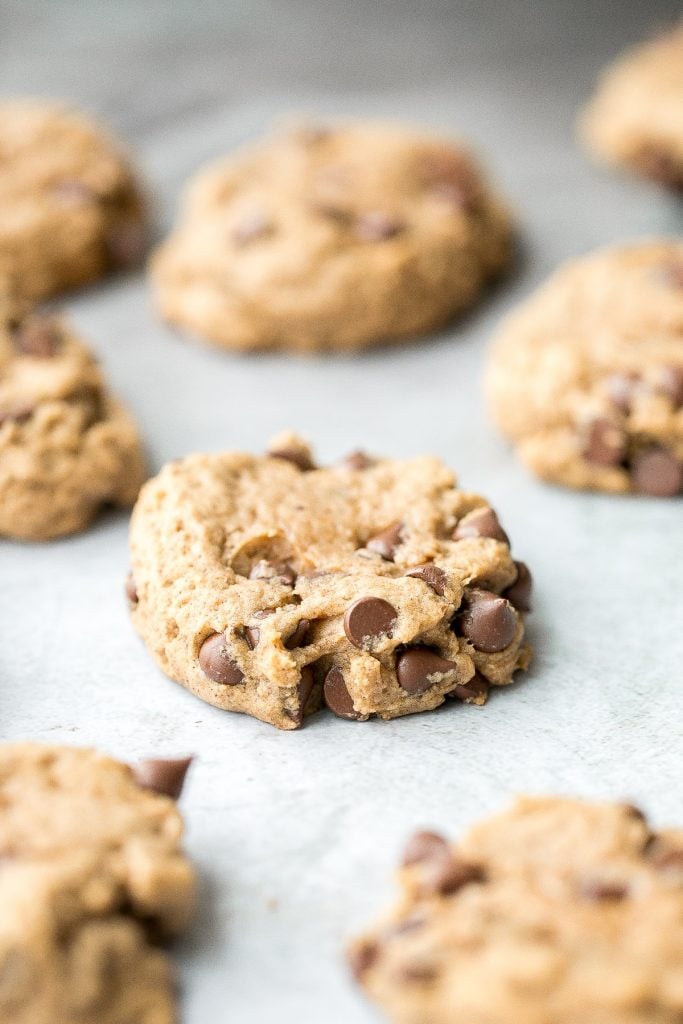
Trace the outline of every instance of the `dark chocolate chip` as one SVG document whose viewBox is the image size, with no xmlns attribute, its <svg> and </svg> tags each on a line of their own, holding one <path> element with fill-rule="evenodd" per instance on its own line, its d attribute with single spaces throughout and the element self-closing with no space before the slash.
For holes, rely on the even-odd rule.
<svg viewBox="0 0 683 1024">
<path fill-rule="evenodd" d="M 141 787 L 172 798 L 177 801 L 181 793 L 186 775 L 193 758 L 189 757 L 177 759 L 146 759 L 131 767 L 137 783 Z"/>
<path fill-rule="evenodd" d="M 403 523 L 396 522 L 380 533 L 369 539 L 366 544 L 366 548 L 381 555 L 385 560 L 392 561 L 396 550 L 401 542 L 401 532 L 403 528 Z"/>
<path fill-rule="evenodd" d="M 402 861 L 402 865 L 406 867 L 438 857 L 450 856 L 449 846 L 445 838 L 439 834 L 431 831 L 419 831 L 410 838 L 405 848 Z"/>
<path fill-rule="evenodd" d="M 133 606 L 137 605 L 139 597 L 136 585 L 132 573 L 129 572 L 126 578 L 125 585 L 125 592 L 129 603 Z"/>
<path fill-rule="evenodd" d="M 340 717 L 351 720 L 357 720 L 360 716 L 354 707 L 353 701 L 348 691 L 342 671 L 338 667 L 334 667 L 326 673 L 323 686 L 323 692 L 326 705 L 333 713 Z"/>
<path fill-rule="evenodd" d="M 669 397 L 676 409 L 683 405 L 683 366 L 672 366 L 661 367 L 657 383 L 657 389 Z"/>
<path fill-rule="evenodd" d="M 204 641 L 199 652 L 199 664 L 205 674 L 214 681 L 223 685 L 238 685 L 244 678 L 244 674 L 230 656 L 227 649 L 225 635 L 221 633 L 213 633 Z"/>
<path fill-rule="evenodd" d="M 298 685 L 297 686 L 298 708 L 295 714 L 289 713 L 299 727 L 302 724 L 307 703 L 315 685 L 315 678 L 312 666 L 308 665 L 302 669 Z"/>
<path fill-rule="evenodd" d="M 340 463 L 340 468 L 351 470 L 360 471 L 371 467 L 374 463 L 373 459 L 361 450 L 355 450 L 347 455 Z"/>
<path fill-rule="evenodd" d="M 592 879 L 587 879 L 582 882 L 580 888 L 581 895 L 585 899 L 596 902 L 615 902 L 624 899 L 628 894 L 628 888 L 624 883 Z"/>
<path fill-rule="evenodd" d="M 488 537 L 509 544 L 509 538 L 501 526 L 494 510 L 490 508 L 479 508 L 468 514 L 457 526 L 452 536 L 452 540 L 460 540 L 475 537 Z"/>
<path fill-rule="evenodd" d="M 467 683 L 458 685 L 446 695 L 447 697 L 469 703 L 476 703 L 478 698 L 487 694 L 490 688 L 490 683 L 479 672 L 475 671 L 474 675 Z"/>
<path fill-rule="evenodd" d="M 316 468 L 309 454 L 305 450 L 290 448 L 283 448 L 267 451 L 268 456 L 292 463 L 303 472 L 310 471 Z"/>
<path fill-rule="evenodd" d="M 376 962 L 379 952 L 379 945 L 373 940 L 366 940 L 352 948 L 348 955 L 348 960 L 350 969 L 355 979 L 361 981 L 363 977 L 371 966 Z"/>
<path fill-rule="evenodd" d="M 629 374 L 625 373 L 616 373 L 609 376 L 606 380 L 605 385 L 608 397 L 611 403 L 626 415 L 630 412 L 634 394 L 637 389 L 639 381 L 639 377 L 633 373 Z"/>
<path fill-rule="evenodd" d="M 260 640 L 260 629 L 257 627 L 244 627 L 244 636 L 249 647 L 252 651 L 257 647 Z"/>
<path fill-rule="evenodd" d="M 366 242 L 376 242 L 388 240 L 396 236 L 405 229 L 405 223 L 401 220 L 391 216 L 381 211 L 371 211 L 358 216 L 355 229 L 358 238 Z"/>
<path fill-rule="evenodd" d="M 631 476 L 634 488 L 638 491 L 651 496 L 664 497 L 671 497 L 677 495 L 683 491 L 683 464 L 670 452 L 663 448 L 655 446 L 644 450 L 635 457 L 631 466 Z"/>
<path fill-rule="evenodd" d="M 503 592 L 502 596 L 510 602 L 518 611 L 525 612 L 531 612 L 531 597 L 533 582 L 531 573 L 525 563 L 516 560 L 514 563 L 517 569 L 517 577 L 514 583 Z"/>
<path fill-rule="evenodd" d="M 583 457 L 590 463 L 607 467 L 617 466 L 623 460 L 625 449 L 625 441 L 623 433 L 616 425 L 606 418 L 596 418 L 587 426 L 583 448 Z"/>
<path fill-rule="evenodd" d="M 427 563 L 415 567 L 405 572 L 404 576 L 420 579 L 425 583 L 440 596 L 444 596 L 447 580 L 447 576 L 444 570 L 432 563 Z"/>
<path fill-rule="evenodd" d="M 398 682 L 402 689 L 411 694 L 420 694 L 432 686 L 443 682 L 443 677 L 457 668 L 456 663 L 445 659 L 428 647 L 420 646 L 414 646 L 403 651 L 397 656 L 396 667 L 396 673 Z"/>
<path fill-rule="evenodd" d="M 253 565 L 249 574 L 249 580 L 273 580 L 281 582 L 284 585 L 291 586 L 295 583 L 297 576 L 295 570 L 287 563 L 276 563 L 263 559 Z"/>
<path fill-rule="evenodd" d="M 232 234 L 233 238 L 238 245 L 242 246 L 261 238 L 265 237 L 272 232 L 273 225 L 269 218 L 260 211 L 254 211 L 244 215 L 242 219 L 235 224 L 232 230 Z"/>
<path fill-rule="evenodd" d="M 287 650 L 292 650 L 296 648 L 305 646 L 311 623 L 308 619 L 301 619 L 294 630 L 283 644 Z"/>
<path fill-rule="evenodd" d="M 21 354 L 38 358 L 51 358 L 56 354 L 61 342 L 61 333 L 55 321 L 48 317 L 33 316 L 27 319 L 19 326 L 14 335 L 15 346 Z"/>
<path fill-rule="evenodd" d="M 466 595 L 467 608 L 456 618 L 455 624 L 460 633 L 470 641 L 476 649 L 484 653 L 495 653 L 505 649 L 514 639 L 517 626 L 517 615 L 510 602 L 492 592 L 479 589 L 472 589 Z"/>
<path fill-rule="evenodd" d="M 374 597 L 363 597 L 354 602 L 347 610 L 344 617 L 344 630 L 347 637 L 354 646 L 360 648 L 366 647 L 383 636 L 391 634 L 391 629 L 395 625 L 398 613 L 390 603 L 380 598 Z"/>
</svg>

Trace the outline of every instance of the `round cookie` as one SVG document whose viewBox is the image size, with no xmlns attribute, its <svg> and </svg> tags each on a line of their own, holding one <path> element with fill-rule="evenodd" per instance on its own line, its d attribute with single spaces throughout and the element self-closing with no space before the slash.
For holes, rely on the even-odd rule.
<svg viewBox="0 0 683 1024">
<path fill-rule="evenodd" d="M 119 146 L 93 120 L 51 100 L 28 99 L 0 101 L 0 258 L 10 259 L 25 299 L 38 300 L 98 279 L 108 271 L 138 263 L 143 254 L 145 240 L 143 202 L 134 174 Z"/>
<path fill-rule="evenodd" d="M 343 719 L 365 720 L 374 714 L 386 719 L 436 708 L 448 697 L 482 705 L 490 686 L 511 683 L 515 669 L 527 667 L 531 653 L 524 643 L 524 614 L 529 608 L 531 580 L 527 567 L 512 560 L 508 540 L 495 514 L 481 497 L 458 489 L 453 474 L 435 457 L 406 460 L 372 459 L 358 451 L 330 469 L 315 468 L 308 447 L 293 435 L 282 435 L 261 458 L 239 453 L 197 455 L 171 463 L 143 487 L 131 520 L 132 575 L 126 588 L 134 624 L 164 673 L 216 707 L 248 714 L 284 729 L 293 729 L 324 704 Z"/>
<path fill-rule="evenodd" d="M 603 74 L 594 97 L 583 114 L 579 127 L 586 142 L 596 155 L 609 163 L 629 167 L 637 173 L 679 191 L 683 189 L 683 20 L 676 28 L 630 50 Z"/>
<path fill-rule="evenodd" d="M 144 459 L 136 426 L 118 401 L 108 394 L 99 366 L 62 318 L 28 313 L 5 293 L 0 292 L 0 535 L 26 540 L 45 540 L 84 529 L 104 504 L 132 505 L 145 475 Z"/>
<path fill-rule="evenodd" d="M 674 241 L 647 242 L 603 250 L 563 266 L 504 323 L 490 357 L 486 384 L 492 415 L 528 468 L 541 478 L 568 486 L 620 493 L 632 491 L 666 498 L 683 492 L 683 243 Z"/>
<path fill-rule="evenodd" d="M 510 810 L 476 826 L 459 845 L 450 845 L 436 833 L 420 832 L 408 844 L 400 877 L 401 896 L 398 906 L 351 950 L 351 965 L 358 980 L 394 1024 L 606 1024 L 679 1024 L 683 1016 L 683 831 L 653 832 L 637 808 L 550 798 L 520 798 Z"/>
<path fill-rule="evenodd" d="M 358 122 L 336 127 L 294 129 L 230 156 L 201 171 L 189 187 L 176 229 L 157 253 L 152 264 L 152 282 L 159 310 L 168 321 L 218 346 L 231 349 L 350 350 L 437 330 L 474 301 L 489 279 L 506 265 L 510 256 L 511 228 L 508 213 L 470 154 L 460 146 L 392 125 Z"/>
<path fill-rule="evenodd" d="M 15 1024 L 122 1024 L 175 1024 L 175 980 L 171 964 L 156 944 L 186 929 L 194 906 L 194 872 L 181 851 L 182 821 L 172 800 L 140 785 L 132 769 L 90 750 L 25 743 L 0 745 L 0 1019 Z"/>
</svg>

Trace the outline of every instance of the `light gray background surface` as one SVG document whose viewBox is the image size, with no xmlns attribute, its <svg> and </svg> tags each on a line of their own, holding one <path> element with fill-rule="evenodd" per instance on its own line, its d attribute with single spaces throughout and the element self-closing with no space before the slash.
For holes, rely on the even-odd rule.
<svg viewBox="0 0 683 1024">
<path fill-rule="evenodd" d="M 683 503 L 577 494 L 544 486 L 525 475 L 487 423 L 479 387 L 487 340 L 502 314 L 563 259 L 600 244 L 646 234 L 681 233 L 682 207 L 652 188 L 593 167 L 573 141 L 573 118 L 598 69 L 628 43 L 672 19 L 680 5 L 666 2 L 383 2 L 294 0 L 231 2 L 0 3 L 0 93 L 39 93 L 70 97 L 110 122 L 134 146 L 158 203 L 158 230 L 168 229 L 180 185 L 202 162 L 257 134 L 281 113 L 378 115 L 415 120 L 461 134 L 475 144 L 519 212 L 523 250 L 514 275 L 460 324 L 437 338 L 354 358 L 233 357 L 189 344 L 154 321 L 142 277 L 116 280 L 64 302 L 140 421 L 155 468 L 171 456 L 232 446 L 260 450 L 271 434 L 289 425 L 310 435 L 323 462 L 358 446 L 398 456 L 434 451 L 457 469 L 464 485 L 488 495 L 537 578 L 530 632 L 538 652 L 530 675 L 479 709 L 461 706 L 389 723 L 354 724 L 322 714 L 295 734 L 206 706 L 160 675 L 131 630 L 120 588 L 127 568 L 126 515 L 109 515 L 82 537 L 43 546 L 0 544 L 0 728 L 2 737 L 97 745 L 123 758 L 192 752 L 198 755 L 184 798 L 189 850 L 202 872 L 202 907 L 193 935 L 178 947 L 186 1023 L 364 1024 L 377 1018 L 350 985 L 340 953 L 344 943 L 391 895 L 390 873 L 406 835 L 417 825 L 457 832 L 519 791 L 551 791 L 637 800 L 660 822 L 680 821 Z"/>
</svg>

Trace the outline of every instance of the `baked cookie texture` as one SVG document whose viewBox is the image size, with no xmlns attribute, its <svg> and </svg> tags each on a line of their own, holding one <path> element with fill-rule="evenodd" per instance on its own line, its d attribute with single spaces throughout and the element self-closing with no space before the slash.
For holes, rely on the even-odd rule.
<svg viewBox="0 0 683 1024">
<path fill-rule="evenodd" d="M 586 109 L 580 121 L 580 131 L 588 147 L 599 157 L 609 163 L 628 167 L 643 176 L 679 191 L 683 189 L 683 20 L 675 28 L 630 50 L 603 74 L 594 97 Z"/>
<path fill-rule="evenodd" d="M 576 488 L 588 488 L 617 493 L 636 492 L 665 497 L 683 492 L 683 243 L 671 240 L 640 243 L 604 250 L 565 265 L 509 317 L 500 331 L 489 362 L 486 384 L 492 416 L 514 445 L 523 463 L 541 478 Z"/>
<path fill-rule="evenodd" d="M 401 893 L 397 907 L 351 949 L 351 967 L 367 993 L 395 1024 L 582 1024 L 679 1024 L 683 1017 L 683 831 L 653 832 L 637 808 L 550 798 L 521 798 L 510 810 L 476 826 L 459 844 L 450 845 L 438 833 L 420 832 L 408 843 L 399 879 Z"/>
<path fill-rule="evenodd" d="M 39 99 L 7 99 L 0 102 L 0 256 L 10 259 L 25 298 L 36 301 L 95 280 L 109 271 L 139 263 L 145 250 L 144 202 L 134 173 L 119 145 L 96 122 L 60 103 Z"/>
<path fill-rule="evenodd" d="M 26 540 L 46 540 L 84 529 L 104 504 L 132 506 L 146 473 L 139 435 L 133 421 L 117 400 L 110 396 L 97 363 L 63 318 L 29 312 L 0 287 L 0 535 Z"/>
<path fill-rule="evenodd" d="M 182 820 L 172 799 L 140 786 L 132 769 L 91 750 L 26 743 L 0 745 L 0 1024 L 161 1024 L 176 1024 L 173 969 L 159 944 L 185 929 L 193 911 L 195 883 L 193 870 L 181 850 Z"/>
<path fill-rule="evenodd" d="M 151 274 L 158 309 L 168 321 L 218 346 L 233 349 L 350 350 L 437 330 L 474 301 L 486 283 L 510 261 L 511 227 L 507 208 L 490 188 L 474 158 L 460 146 L 394 125 L 358 122 L 335 127 L 303 127 L 283 133 L 219 161 L 200 172 L 188 188 L 177 227 L 153 259 Z"/>
<path fill-rule="evenodd" d="M 373 459 L 358 451 L 332 468 L 315 468 L 308 445 L 289 433 L 274 440 L 266 457 L 237 453 L 196 455 L 171 463 L 143 487 L 131 520 L 132 575 L 126 587 L 134 624 L 162 671 L 204 700 L 220 708 L 246 713 L 283 729 L 293 729 L 324 704 L 344 719 L 365 720 L 374 715 L 387 719 L 436 708 L 448 697 L 482 705 L 490 686 L 510 684 L 516 669 L 528 667 L 530 652 L 524 641 L 524 613 L 529 609 L 531 578 L 526 566 L 512 559 L 508 540 L 494 512 L 481 497 L 458 489 L 454 475 L 437 458 Z"/>
</svg>

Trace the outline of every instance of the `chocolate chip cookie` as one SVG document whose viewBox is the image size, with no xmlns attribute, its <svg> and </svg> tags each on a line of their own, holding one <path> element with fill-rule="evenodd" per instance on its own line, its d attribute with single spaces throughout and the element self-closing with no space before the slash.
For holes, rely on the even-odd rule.
<svg viewBox="0 0 683 1024">
<path fill-rule="evenodd" d="M 194 873 L 181 850 L 182 820 L 172 800 L 153 789 L 177 791 L 184 762 L 144 762 L 138 779 L 134 770 L 91 750 L 24 743 L 0 746 L 0 1022 L 9 1024 L 172 1024 L 176 1021 L 173 969 L 159 944 L 187 927 L 194 903 Z"/>
<path fill-rule="evenodd" d="M 232 453 L 194 456 L 170 464 L 142 490 L 131 521 L 132 574 L 126 588 L 134 624 L 163 671 L 203 699 L 220 708 L 247 713 L 283 729 L 293 729 L 323 705 L 344 719 L 388 718 L 436 708 L 448 698 L 482 705 L 490 686 L 510 683 L 515 669 L 527 667 L 531 653 L 524 643 L 524 615 L 530 608 L 531 577 L 525 565 L 512 559 L 508 539 L 494 511 L 479 496 L 457 489 L 454 475 L 436 458 L 374 459 L 358 451 L 330 468 L 315 468 L 309 447 L 292 434 L 274 440 L 266 456 Z"/>
<path fill-rule="evenodd" d="M 594 97 L 584 113 L 580 127 L 587 144 L 597 156 L 609 163 L 628 167 L 643 176 L 679 191 L 683 189 L 683 20 L 676 28 L 630 50 L 604 73 Z"/>
<path fill-rule="evenodd" d="M 474 301 L 488 280 L 505 266 L 510 256 L 510 220 L 504 205 L 489 187 L 478 164 L 463 147 L 392 125 L 359 122 L 333 127 L 301 127 L 269 139 L 204 169 L 190 185 L 177 227 L 153 260 L 152 281 L 159 310 L 167 320 L 218 346 L 233 349 L 350 350 L 437 330 Z"/>
<path fill-rule="evenodd" d="M 136 426 L 118 401 L 109 395 L 97 363 L 61 317 L 28 312 L 5 292 L 0 294 L 0 535 L 26 540 L 44 540 L 82 530 L 104 504 L 132 505 L 145 475 L 144 460 Z"/>
<path fill-rule="evenodd" d="M 642 242 L 598 252 L 564 266 L 510 317 L 501 330 L 490 361 L 487 384 L 492 416 L 512 441 L 522 461 L 541 478 L 568 486 L 620 493 L 632 491 L 666 498 L 683 492 L 683 243 L 678 241 Z"/>
<path fill-rule="evenodd" d="M 656 832 L 649 828 L 641 812 L 632 806 L 583 803 L 575 800 L 522 798 L 508 811 L 475 827 L 459 845 L 452 845 L 435 832 L 419 832 L 407 845 L 400 878 L 401 896 L 398 906 L 351 950 L 351 967 L 362 986 L 396 1024 L 595 1024 L 680 1024 L 683 1014 L 683 831 Z"/>
<path fill-rule="evenodd" d="M 143 255 L 145 238 L 143 204 L 140 191 L 126 156 L 102 128 L 84 115 L 54 101 L 34 99 L 0 101 L 0 258 L 6 256 L 14 265 L 24 297 L 34 301 L 100 278 L 108 271 L 138 263 Z"/>
</svg>

